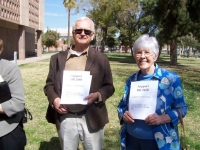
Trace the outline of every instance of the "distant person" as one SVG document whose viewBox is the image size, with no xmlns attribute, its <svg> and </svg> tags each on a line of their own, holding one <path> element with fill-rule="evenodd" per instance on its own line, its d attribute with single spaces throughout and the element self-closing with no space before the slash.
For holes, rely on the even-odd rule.
<svg viewBox="0 0 200 150">
<path fill-rule="evenodd" d="M 126 150 L 180 150 L 180 140 L 178 134 L 178 126 L 180 119 L 180 115 L 185 116 L 187 112 L 188 107 L 185 101 L 182 87 L 181 83 L 180 78 L 176 73 L 165 69 L 158 66 L 155 62 L 157 59 L 159 52 L 159 48 L 158 43 L 155 37 L 151 37 L 148 35 L 142 35 L 136 40 L 134 44 L 133 49 L 134 58 L 139 69 L 139 71 L 130 76 L 126 82 L 124 94 L 118 106 L 118 114 L 120 121 L 122 125 L 121 138 L 121 149 Z M 142 108 L 148 109 L 149 107 L 148 101 L 149 96 L 153 95 L 155 93 L 148 92 L 148 87 L 153 83 L 152 89 L 154 87 L 156 92 L 154 98 L 151 99 L 155 102 L 155 112 L 144 117 L 144 119 L 135 119 L 136 114 L 130 113 L 136 108 L 138 108 L 137 115 L 144 112 L 138 111 Z M 138 84 L 138 91 L 133 94 L 131 88 L 131 85 Z M 134 105 L 131 105 L 131 111 L 129 108 L 129 103 L 133 103 L 133 99 L 138 102 Z M 142 96 L 137 96 L 138 100 L 134 99 L 139 91 Z M 144 83 L 146 90 L 140 90 L 140 89 Z M 154 81 L 159 86 L 155 87 Z"/>
<path fill-rule="evenodd" d="M 25 105 L 24 88 L 23 86 L 21 74 L 19 68 L 13 63 L 4 59 L 0 59 L 0 87 L 1 85 L 0 94 L 0 150 L 24 150 L 26 143 L 26 138 L 25 133 L 23 129 L 23 125 L 22 120 L 24 107 Z M 3 49 L 3 42 L 0 38 L 0 54 L 2 53 Z"/>
<path fill-rule="evenodd" d="M 85 150 L 103 150 L 104 127 L 108 122 L 108 115 L 105 102 L 114 92 L 113 80 L 110 66 L 109 61 L 106 55 L 100 52 L 89 47 L 90 43 L 93 39 L 95 35 L 94 24 L 92 20 L 87 17 L 81 17 L 74 23 L 72 32 L 75 44 L 73 48 L 69 50 L 56 54 L 51 57 L 50 64 L 49 73 L 47 77 L 46 84 L 44 88 L 44 91 L 49 100 L 49 104 L 47 112 L 47 120 L 52 123 L 56 123 L 57 129 L 61 144 L 63 150 L 75 150 L 78 148 L 79 140 L 81 141 Z M 61 98 L 63 75 L 63 70 L 72 71 L 89 71 L 92 78 L 89 95 L 84 98 L 84 100 L 88 100 L 87 105 L 76 104 L 68 105 L 60 104 Z"/>
</svg>

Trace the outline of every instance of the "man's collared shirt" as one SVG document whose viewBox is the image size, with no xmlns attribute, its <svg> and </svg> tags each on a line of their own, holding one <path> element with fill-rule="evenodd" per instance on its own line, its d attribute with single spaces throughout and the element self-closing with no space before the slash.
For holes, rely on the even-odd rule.
<svg viewBox="0 0 200 150">
<path fill-rule="evenodd" d="M 88 50 L 81 52 L 77 52 L 73 50 L 69 50 L 69 51 L 65 65 L 65 70 L 72 71 L 85 71 L 85 68 L 88 54 Z M 86 109 L 86 105 L 76 104 L 70 104 L 72 105 L 67 105 L 67 109 L 68 107 L 69 111 L 74 112 L 78 112 L 83 110 Z"/>
</svg>

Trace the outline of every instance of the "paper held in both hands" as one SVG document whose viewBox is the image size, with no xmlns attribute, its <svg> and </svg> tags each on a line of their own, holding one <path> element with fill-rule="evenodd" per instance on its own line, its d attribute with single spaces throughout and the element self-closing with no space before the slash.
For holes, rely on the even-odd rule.
<svg viewBox="0 0 200 150">
<path fill-rule="evenodd" d="M 129 110 L 132 115 L 133 115 L 134 119 L 138 119 L 143 120 L 149 115 L 155 113 L 156 107 L 157 98 L 158 86 L 158 81 L 154 81 L 141 81 L 131 82 L 131 85 L 129 99 Z"/>
<path fill-rule="evenodd" d="M 63 74 L 62 92 L 61 96 L 61 100 L 60 104 L 80 104 L 85 105 L 87 104 L 87 100 L 84 100 L 85 97 L 89 95 L 90 88 L 91 84 L 92 76 L 91 76 L 89 71 L 64 71 Z"/>
</svg>

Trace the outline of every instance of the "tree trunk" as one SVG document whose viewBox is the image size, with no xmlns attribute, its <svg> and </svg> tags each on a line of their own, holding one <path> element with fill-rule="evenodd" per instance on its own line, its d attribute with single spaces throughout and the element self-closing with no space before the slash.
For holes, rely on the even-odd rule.
<svg viewBox="0 0 200 150">
<path fill-rule="evenodd" d="M 183 56 L 185 48 L 183 44 L 181 56 L 182 54 Z"/>
<path fill-rule="evenodd" d="M 128 49 L 126 45 L 125 47 L 125 53 L 127 53 L 127 49 Z"/>
<path fill-rule="evenodd" d="M 167 43 L 167 54 L 170 54 L 170 47 Z"/>
<path fill-rule="evenodd" d="M 159 49 L 159 51 L 157 59 L 160 57 L 162 50 L 162 46 L 160 46 Z"/>
<path fill-rule="evenodd" d="M 131 55 L 134 59 L 133 48 L 132 50 L 133 46 L 132 45 L 128 46 L 130 47 Z"/>
<path fill-rule="evenodd" d="M 103 38 L 101 44 L 101 52 L 104 53 L 105 43 L 107 35 L 107 28 L 102 27 L 104 28 L 102 28 L 103 36 L 102 34 Z"/>
<path fill-rule="evenodd" d="M 177 56 L 176 43 L 177 39 L 173 39 L 171 42 L 170 47 L 170 65 L 177 65 Z"/>
<path fill-rule="evenodd" d="M 192 47 L 190 45 L 189 50 L 189 58 L 192 54 Z"/>
</svg>

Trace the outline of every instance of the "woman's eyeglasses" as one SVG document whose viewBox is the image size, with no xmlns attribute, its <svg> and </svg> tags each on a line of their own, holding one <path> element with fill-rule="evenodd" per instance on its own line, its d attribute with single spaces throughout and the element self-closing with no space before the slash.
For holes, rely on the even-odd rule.
<svg viewBox="0 0 200 150">
<path fill-rule="evenodd" d="M 81 29 L 76 29 L 74 30 L 75 34 L 81 34 L 82 32 L 83 30 L 86 35 L 91 35 L 92 31 L 91 30 Z"/>
<path fill-rule="evenodd" d="M 135 54 L 136 57 L 140 57 L 144 55 L 145 57 L 149 57 L 149 56 L 153 55 L 153 53 L 148 51 L 137 51 Z"/>
</svg>

